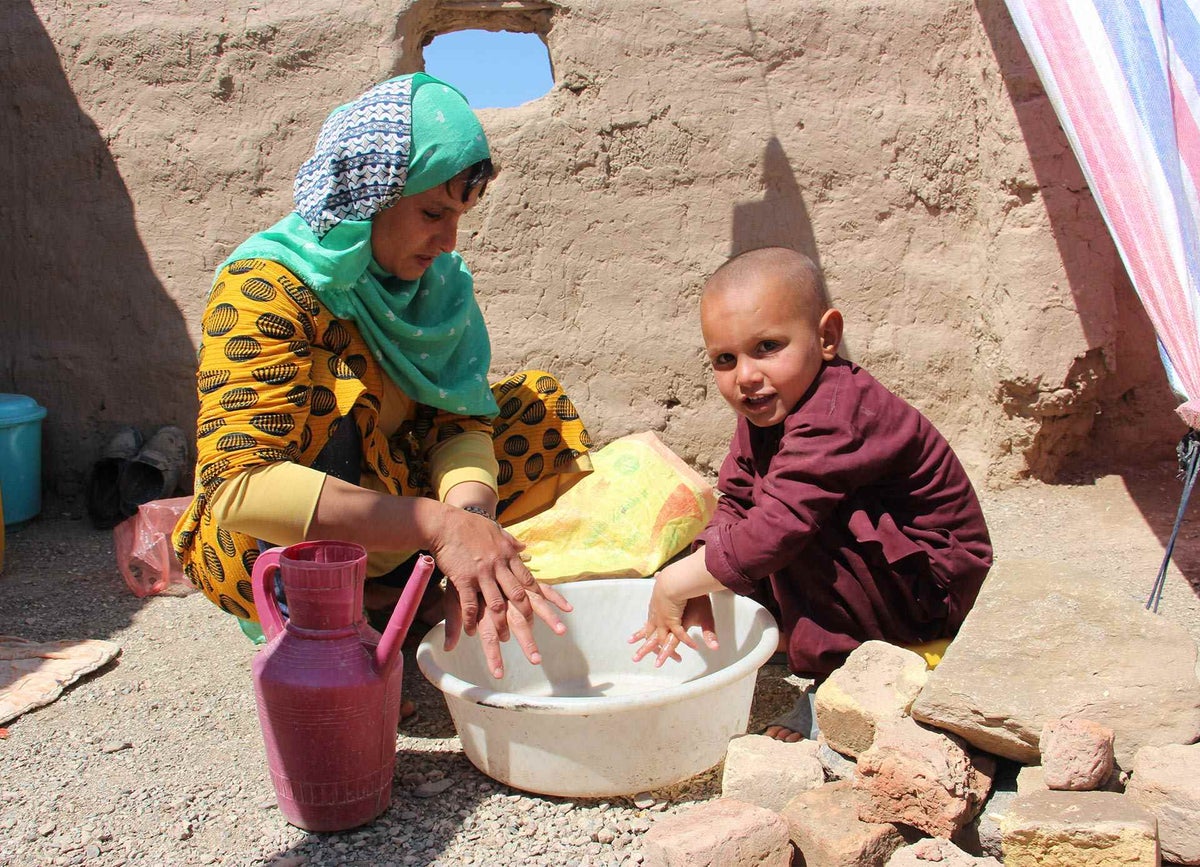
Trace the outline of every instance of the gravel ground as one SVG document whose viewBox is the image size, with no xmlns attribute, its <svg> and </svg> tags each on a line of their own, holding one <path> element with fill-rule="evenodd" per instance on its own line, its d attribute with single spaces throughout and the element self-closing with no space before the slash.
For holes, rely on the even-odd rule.
<svg viewBox="0 0 1200 867">
<path fill-rule="evenodd" d="M 0 580 L 0 633 L 38 640 L 106 638 L 122 645 L 120 658 L 72 686 L 56 702 L 14 720 L 0 746 L 0 864 L 9 865 L 345 865 L 573 864 L 620 865 L 640 863 L 639 838 L 659 817 L 720 795 L 718 768 L 669 789 L 602 801 L 540 797 L 513 790 L 478 773 L 464 757 L 440 694 L 425 682 L 406 652 L 405 695 L 414 699 L 420 711 L 401 725 L 392 806 L 378 821 L 344 834 L 308 834 L 285 823 L 275 805 L 258 730 L 249 668 L 254 651 L 230 619 L 198 595 L 138 600 L 125 589 L 113 561 L 110 533 L 94 531 L 81 516 L 49 507 L 41 517 L 9 532 L 6 568 Z M 1032 485 L 982 493 L 999 556 L 1073 560 L 1103 571 L 1142 600 L 1153 579 L 1178 501 L 1180 484 L 1166 467 L 1076 480 L 1070 485 Z M 1194 520 L 1185 525 L 1161 610 L 1200 639 L 1200 533 Z M 761 669 L 750 721 L 754 731 L 790 704 L 792 689 L 778 665 Z"/>
</svg>

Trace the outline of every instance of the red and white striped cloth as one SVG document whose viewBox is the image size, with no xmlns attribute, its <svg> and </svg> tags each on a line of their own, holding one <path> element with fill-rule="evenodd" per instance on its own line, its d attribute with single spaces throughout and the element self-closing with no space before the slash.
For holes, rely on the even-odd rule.
<svg viewBox="0 0 1200 867">
<path fill-rule="evenodd" d="M 1157 333 L 1160 351 L 1171 385 L 1183 402 L 1177 411 L 1191 429 L 1200 429 L 1200 208 L 1197 191 L 1200 187 L 1200 0 L 1006 0 L 1014 21 L 1083 170 L 1134 285 Z"/>
</svg>

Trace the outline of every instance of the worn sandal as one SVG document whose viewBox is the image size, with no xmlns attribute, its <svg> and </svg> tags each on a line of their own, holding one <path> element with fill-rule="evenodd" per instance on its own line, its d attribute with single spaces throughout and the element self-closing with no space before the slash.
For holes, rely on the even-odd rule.
<svg viewBox="0 0 1200 867">
<path fill-rule="evenodd" d="M 164 426 L 157 431 L 138 452 L 136 456 L 122 466 L 118 483 L 121 510 L 128 516 L 135 515 L 140 504 L 171 497 L 188 470 L 188 442 L 186 434 L 176 426 Z"/>
<path fill-rule="evenodd" d="M 119 479 L 125 465 L 136 457 L 143 445 L 143 437 L 137 429 L 127 426 L 119 429 L 106 444 L 99 458 L 92 467 L 88 475 L 85 492 L 85 506 L 93 526 L 98 529 L 110 529 L 129 516 L 122 511 L 119 488 Z"/>
</svg>

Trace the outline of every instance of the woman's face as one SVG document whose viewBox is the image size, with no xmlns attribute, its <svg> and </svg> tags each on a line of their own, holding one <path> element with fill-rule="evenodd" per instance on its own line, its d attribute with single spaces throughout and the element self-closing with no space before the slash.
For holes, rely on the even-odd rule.
<svg viewBox="0 0 1200 867">
<path fill-rule="evenodd" d="M 404 280 L 418 280 L 437 256 L 455 250 L 459 218 L 478 202 L 479 188 L 472 191 L 466 202 L 462 201 L 463 177 L 455 177 L 445 184 L 441 184 L 421 193 L 402 198 L 394 205 L 376 215 L 372 223 L 371 244 L 374 258 L 388 272 Z"/>
</svg>

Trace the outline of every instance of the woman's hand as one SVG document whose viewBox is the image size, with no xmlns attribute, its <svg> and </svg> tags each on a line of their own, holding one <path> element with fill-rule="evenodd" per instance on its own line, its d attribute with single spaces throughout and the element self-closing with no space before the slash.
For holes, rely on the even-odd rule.
<svg viewBox="0 0 1200 867">
<path fill-rule="evenodd" d="M 515 634 L 529 662 L 538 664 L 540 656 L 532 635 L 533 618 L 537 617 L 559 635 L 566 630 L 554 610 L 571 611 L 571 606 L 558 592 L 537 582 L 520 556 L 523 545 L 494 522 L 482 516 L 451 507 L 447 509 L 439 531 L 431 542 L 430 550 L 449 583 L 446 604 L 445 648 L 450 651 L 457 643 L 461 630 L 470 635 L 478 634 L 491 671 L 496 678 L 504 676 L 499 644 Z"/>
<path fill-rule="evenodd" d="M 495 509 L 495 492 L 489 486 L 467 482 L 452 487 L 444 503 L 428 497 L 399 497 L 367 490 L 329 476 L 325 481 L 308 537 L 355 541 L 371 551 L 429 550 L 449 582 L 446 597 L 446 650 L 454 649 L 463 629 L 471 635 L 478 633 L 490 668 L 497 678 L 503 676 L 499 643 L 515 633 L 530 661 L 539 659 L 531 627 L 536 616 L 558 634 L 566 631 L 554 610 L 571 611 L 571 606 L 557 591 L 537 583 L 521 558 L 522 544 L 490 519 L 459 508 L 469 505 Z M 519 613 L 519 617 L 509 616 L 509 610 Z"/>
<path fill-rule="evenodd" d="M 485 608 L 478 622 L 477 635 L 480 640 L 491 675 L 499 680 L 505 674 L 499 643 L 508 640 L 510 635 L 515 637 L 527 660 L 534 665 L 541 664 L 542 658 L 533 637 L 533 622 L 523 616 L 514 605 L 508 605 L 503 615 L 497 615 L 492 610 Z M 530 596 L 530 601 L 539 612 L 538 616 L 545 620 L 547 615 L 557 620 L 548 601 L 541 596 Z M 456 598 L 446 600 L 447 615 L 453 609 L 457 617 L 457 592 L 451 589 L 450 594 Z M 565 633 L 565 628 L 560 622 L 553 630 L 559 634 Z"/>
</svg>

